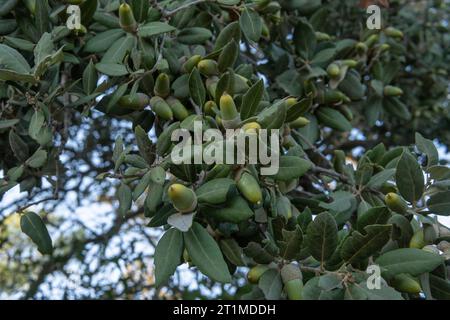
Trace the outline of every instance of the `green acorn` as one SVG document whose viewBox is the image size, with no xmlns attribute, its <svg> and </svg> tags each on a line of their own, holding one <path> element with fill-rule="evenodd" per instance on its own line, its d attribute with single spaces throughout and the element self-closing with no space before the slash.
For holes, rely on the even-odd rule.
<svg viewBox="0 0 450 320">
<path fill-rule="evenodd" d="M 385 197 L 385 202 L 386 204 L 391 210 L 400 214 L 406 214 L 408 209 L 408 206 L 405 200 L 397 194 L 395 193 L 388 193 Z"/>
<path fill-rule="evenodd" d="M 203 59 L 205 60 L 201 60 L 197 65 L 199 72 L 206 76 L 211 76 L 219 74 L 217 62 L 215 60 L 209 59 Z"/>
<path fill-rule="evenodd" d="M 263 198 L 262 196 L 262 192 L 260 186 L 258 182 L 250 173 L 246 172 L 244 172 L 241 176 L 237 184 L 237 186 L 242 195 L 250 202 L 253 204 L 259 204 L 261 203 Z"/>
<path fill-rule="evenodd" d="M 362 42 L 358 42 L 356 45 L 356 51 L 357 49 L 358 53 L 362 53 L 360 54 L 367 52 L 368 48 L 366 44 L 367 43 Z"/>
<path fill-rule="evenodd" d="M 172 184 L 168 189 L 168 196 L 172 203 L 175 209 L 182 213 L 188 213 L 192 212 L 196 209 L 197 205 L 197 198 L 195 192 L 191 189 L 183 185 L 179 184 Z"/>
<path fill-rule="evenodd" d="M 340 150 L 334 150 L 334 153 L 333 166 L 336 172 L 341 173 L 343 173 L 346 162 L 346 156 L 344 151 Z"/>
<path fill-rule="evenodd" d="M 210 100 L 205 103 L 203 109 L 205 114 L 212 116 L 216 115 L 215 114 L 214 109 L 218 107 L 217 106 L 215 102 Z"/>
<path fill-rule="evenodd" d="M 123 96 L 119 99 L 118 104 L 121 107 L 136 110 L 143 110 L 149 103 L 149 97 L 146 95 L 142 93 L 135 93 L 137 94 Z"/>
<path fill-rule="evenodd" d="M 196 67 L 199 62 L 201 61 L 202 57 L 199 55 L 195 55 L 191 57 L 183 64 L 182 68 L 183 72 L 187 73 L 191 73 L 191 72 L 195 66 Z"/>
<path fill-rule="evenodd" d="M 284 284 L 284 290 L 287 295 L 289 300 L 302 300 L 302 294 L 303 288 L 302 275 L 301 271 L 298 266 L 292 264 L 284 265 L 281 270 L 281 274 L 282 280 Z"/>
<path fill-rule="evenodd" d="M 340 66 L 335 63 L 331 63 L 327 68 L 327 73 L 330 78 L 335 79 L 333 78 L 338 78 L 340 75 Z"/>
<path fill-rule="evenodd" d="M 385 29 L 384 32 L 387 36 L 395 38 L 403 38 L 404 35 L 403 32 L 396 28 L 392 27 L 389 27 Z"/>
<path fill-rule="evenodd" d="M 189 112 L 186 108 L 181 102 L 181 101 L 173 97 L 170 97 L 166 99 L 166 101 L 172 110 L 173 116 L 178 120 L 182 121 L 188 117 L 189 116 Z"/>
<path fill-rule="evenodd" d="M 416 294 L 421 293 L 422 289 L 419 283 L 413 278 L 408 274 L 398 274 L 390 281 L 390 285 L 400 292 L 408 293 L 412 294 Z"/>
<path fill-rule="evenodd" d="M 240 119 L 240 115 L 237 110 L 236 106 L 233 99 L 230 95 L 225 93 L 221 96 L 220 101 L 220 107 L 222 123 L 225 129 L 232 129 L 237 128 L 241 120 Z"/>
<path fill-rule="evenodd" d="M 289 123 L 289 126 L 292 128 L 296 129 L 305 127 L 310 124 L 310 120 L 304 117 L 300 117 L 295 120 Z"/>
<path fill-rule="evenodd" d="M 379 48 L 380 52 L 384 52 L 389 50 L 391 47 L 389 44 L 382 44 Z"/>
<path fill-rule="evenodd" d="M 120 25 L 123 30 L 127 32 L 132 33 L 136 32 L 137 28 L 137 23 L 133 14 L 132 9 L 127 3 L 123 3 L 119 8 L 119 17 Z"/>
<path fill-rule="evenodd" d="M 321 32 L 315 32 L 316 37 L 317 41 L 327 41 L 331 40 L 331 36 L 329 34 Z"/>
<path fill-rule="evenodd" d="M 370 48 L 371 47 L 376 43 L 379 41 L 379 35 L 377 34 L 373 34 L 369 36 L 364 42 L 366 45 L 366 46 Z"/>
<path fill-rule="evenodd" d="M 424 232 L 421 228 L 420 230 L 416 231 L 410 240 L 409 247 L 412 248 L 421 249 L 426 245 L 425 241 Z"/>
<path fill-rule="evenodd" d="M 387 85 L 389 86 L 385 86 L 383 91 L 384 95 L 384 96 L 391 97 L 399 96 L 403 95 L 403 91 L 401 88 L 394 86 L 393 86 Z"/>
<path fill-rule="evenodd" d="M 264 273 L 269 270 L 269 267 L 265 265 L 257 265 L 252 268 L 251 268 L 247 274 L 247 278 L 249 282 L 253 284 L 257 284 L 259 281 L 259 280 Z"/>
<path fill-rule="evenodd" d="M 156 96 L 151 98 L 150 102 L 151 108 L 155 113 L 158 117 L 164 120 L 172 120 L 173 118 L 173 112 L 172 110 L 165 100 L 160 97 Z"/>
<path fill-rule="evenodd" d="M 354 68 L 358 66 L 358 61 L 351 59 L 347 59 L 342 61 L 342 65 L 347 66 L 350 68 Z"/>
<path fill-rule="evenodd" d="M 257 133 L 261 128 L 260 124 L 256 122 L 250 122 L 243 125 L 241 129 L 246 133 Z"/>
<path fill-rule="evenodd" d="M 154 90 L 154 94 L 160 97 L 165 98 L 170 94 L 170 80 L 168 75 L 164 73 L 161 73 L 157 78 L 155 83 Z"/>
</svg>

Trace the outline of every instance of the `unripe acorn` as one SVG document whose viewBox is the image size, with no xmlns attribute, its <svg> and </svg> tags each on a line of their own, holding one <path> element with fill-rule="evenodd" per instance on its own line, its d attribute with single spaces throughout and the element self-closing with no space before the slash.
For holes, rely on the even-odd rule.
<svg viewBox="0 0 450 320">
<path fill-rule="evenodd" d="M 351 59 L 347 59 L 342 61 L 342 64 L 349 67 L 349 68 L 353 68 L 357 67 L 358 63 L 358 61 Z"/>
<path fill-rule="evenodd" d="M 316 37 L 317 41 L 327 41 L 331 40 L 331 36 L 329 34 L 321 32 L 315 32 Z"/>
<path fill-rule="evenodd" d="M 211 76 L 219 74 L 217 62 L 215 60 L 209 59 L 204 59 L 206 60 L 201 60 L 197 65 L 199 72 L 206 76 Z"/>
<path fill-rule="evenodd" d="M 372 47 L 375 43 L 379 41 L 379 35 L 377 34 L 373 34 L 367 38 L 364 42 L 365 43 L 367 47 Z"/>
<path fill-rule="evenodd" d="M 118 104 L 121 107 L 136 110 L 143 110 L 149 103 L 149 97 L 146 95 L 142 93 L 135 93 L 137 94 L 123 96 L 119 99 Z"/>
<path fill-rule="evenodd" d="M 264 273 L 269 270 L 269 267 L 265 265 L 256 265 L 256 266 L 250 269 L 247 275 L 247 278 L 249 282 L 253 284 L 257 284 L 259 280 Z"/>
<path fill-rule="evenodd" d="M 412 294 L 416 294 L 420 293 L 422 289 L 419 283 L 413 278 L 410 275 L 406 274 L 398 274 L 390 281 L 390 285 L 400 292 L 408 293 Z"/>
<path fill-rule="evenodd" d="M 335 156 L 333 160 L 333 166 L 336 172 L 341 173 L 345 172 L 344 171 L 346 156 L 344 151 L 340 150 L 335 150 L 334 153 Z"/>
<path fill-rule="evenodd" d="M 393 211 L 400 214 L 406 214 L 408 209 L 408 206 L 405 200 L 397 194 L 395 193 L 388 193 L 385 197 L 385 201 L 387 206 Z"/>
<path fill-rule="evenodd" d="M 260 124 L 256 122 L 251 122 L 242 126 L 242 130 L 246 133 L 249 133 L 258 132 L 261 128 Z"/>
<path fill-rule="evenodd" d="M 297 98 L 291 97 L 287 99 L 286 98 L 285 103 L 286 107 L 289 108 L 293 106 L 298 103 L 298 102 Z"/>
<path fill-rule="evenodd" d="M 356 50 L 360 53 L 365 53 L 368 49 L 367 45 L 365 44 L 367 43 L 362 42 L 358 42 L 356 45 Z"/>
<path fill-rule="evenodd" d="M 302 292 L 303 288 L 302 275 L 300 270 L 297 265 L 289 264 L 284 266 L 281 270 L 281 274 L 282 280 L 284 284 L 284 290 L 287 295 L 289 300 L 302 300 Z"/>
<path fill-rule="evenodd" d="M 290 127 L 295 129 L 302 128 L 310 124 L 310 120 L 304 117 L 300 117 L 295 120 L 291 122 L 290 123 L 289 125 Z"/>
<path fill-rule="evenodd" d="M 237 184 L 238 189 L 241 193 L 247 200 L 253 204 L 259 204 L 263 201 L 262 192 L 258 182 L 250 173 L 246 172 L 244 172 L 241 176 Z"/>
<path fill-rule="evenodd" d="M 422 249 L 425 245 L 424 232 L 421 228 L 420 230 L 416 231 L 410 240 L 409 247 L 412 248 Z"/>
<path fill-rule="evenodd" d="M 210 115 L 212 115 L 211 116 L 215 114 L 214 109 L 215 108 L 217 108 L 217 106 L 215 102 L 213 101 L 208 101 L 204 104 L 204 108 L 203 109 L 205 114 Z"/>
<path fill-rule="evenodd" d="M 394 86 L 387 85 L 389 86 L 385 86 L 383 91 L 384 95 L 384 96 L 391 97 L 395 96 L 399 96 L 403 95 L 403 91 L 401 88 Z"/>
<path fill-rule="evenodd" d="M 395 38 L 403 38 L 403 32 L 396 28 L 392 27 L 389 27 L 385 29 L 384 32 L 387 36 Z"/>
<path fill-rule="evenodd" d="M 179 184 L 172 184 L 168 189 L 168 196 L 172 203 L 175 209 L 182 213 L 189 213 L 195 210 L 197 206 L 197 198 L 195 192 L 191 189 L 183 185 Z"/>
<path fill-rule="evenodd" d="M 119 8 L 119 19 L 121 28 L 127 32 L 132 33 L 136 32 L 137 28 L 137 23 L 133 14 L 132 9 L 127 3 L 123 3 Z"/>
<path fill-rule="evenodd" d="M 197 64 L 201 61 L 202 57 L 199 55 L 195 55 L 191 57 L 183 64 L 182 70 L 187 73 L 190 73 Z"/>
<path fill-rule="evenodd" d="M 380 49 L 380 52 L 388 51 L 390 49 L 390 45 L 388 44 L 382 44 L 379 49 Z"/>
<path fill-rule="evenodd" d="M 151 98 L 150 102 L 151 108 L 155 113 L 158 117 L 164 120 L 172 120 L 173 118 L 173 112 L 172 110 L 165 100 L 160 97 L 155 96 Z"/>
<path fill-rule="evenodd" d="M 177 99 L 173 97 L 170 97 L 166 99 L 166 100 L 172 111 L 174 117 L 178 120 L 182 121 L 185 119 L 189 116 L 189 112 L 183 104 Z"/>
<path fill-rule="evenodd" d="M 220 101 L 220 107 L 222 123 L 225 129 L 232 129 L 237 128 L 240 122 L 240 117 L 233 99 L 229 94 L 225 94 L 221 96 Z"/>
<path fill-rule="evenodd" d="M 164 73 L 161 73 L 157 78 L 155 83 L 154 90 L 154 94 L 160 97 L 165 98 L 170 94 L 170 80 L 168 75 Z"/>
<path fill-rule="evenodd" d="M 329 65 L 327 69 L 327 73 L 330 78 L 338 78 L 340 75 L 340 67 L 335 63 L 333 63 Z"/>
</svg>

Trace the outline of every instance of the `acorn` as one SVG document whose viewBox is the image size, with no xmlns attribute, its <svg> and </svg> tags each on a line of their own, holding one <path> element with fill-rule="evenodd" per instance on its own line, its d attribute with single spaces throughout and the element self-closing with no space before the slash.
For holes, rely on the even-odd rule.
<svg viewBox="0 0 450 320">
<path fill-rule="evenodd" d="M 151 108 L 158 117 L 164 120 L 172 120 L 173 118 L 173 112 L 172 110 L 165 100 L 160 97 L 156 96 L 151 98 L 150 102 Z"/>
<path fill-rule="evenodd" d="M 327 73 L 329 77 L 335 79 L 333 78 L 338 78 L 340 75 L 340 66 L 335 63 L 331 63 L 327 68 Z"/>
<path fill-rule="evenodd" d="M 334 150 L 334 154 L 333 165 L 335 171 L 339 173 L 343 173 L 346 162 L 346 156 L 344 151 L 340 150 Z"/>
<path fill-rule="evenodd" d="M 149 103 L 149 97 L 146 95 L 142 93 L 135 93 L 137 94 L 123 96 L 119 99 L 118 104 L 121 107 L 136 110 L 143 110 Z"/>
<path fill-rule="evenodd" d="M 120 5 L 119 10 L 119 20 L 121 28 L 125 31 L 131 33 L 135 33 L 137 29 L 137 25 L 138 26 L 131 8 L 127 3 L 124 3 Z"/>
<path fill-rule="evenodd" d="M 195 55 L 191 57 L 183 64 L 182 68 L 183 72 L 187 73 L 191 73 L 194 67 L 196 67 L 199 62 L 201 61 L 202 57 L 199 55 Z"/>
<path fill-rule="evenodd" d="M 191 213 L 196 209 L 197 205 L 197 198 L 195 192 L 191 189 L 183 185 L 179 184 L 172 184 L 168 189 L 168 196 L 172 203 L 175 209 L 182 213 Z"/>
<path fill-rule="evenodd" d="M 181 102 L 181 101 L 173 97 L 170 97 L 165 100 L 171 109 L 174 117 L 178 120 L 182 121 L 188 117 L 189 116 L 189 112 L 186 108 Z"/>
<path fill-rule="evenodd" d="M 289 300 L 302 300 L 302 294 L 303 288 L 302 275 L 301 271 L 298 266 L 296 266 L 293 264 L 289 264 L 284 266 L 281 270 L 281 274 L 282 280 L 284 284 L 284 290 L 287 295 Z"/>
<path fill-rule="evenodd" d="M 246 133 L 249 133 L 258 132 L 261 128 L 260 124 L 256 122 L 250 122 L 243 125 L 241 129 Z"/>
<path fill-rule="evenodd" d="M 269 270 L 269 267 L 266 265 L 257 265 L 252 268 L 251 268 L 247 274 L 247 278 L 249 282 L 253 284 L 257 284 L 259 280 L 264 273 Z"/>
<path fill-rule="evenodd" d="M 168 75 L 164 73 L 161 73 L 157 78 L 154 87 L 154 94 L 160 97 L 165 98 L 170 94 L 170 80 Z"/>
<path fill-rule="evenodd" d="M 241 120 L 235 104 L 233 99 L 230 95 L 225 93 L 221 96 L 220 101 L 220 107 L 222 123 L 225 129 L 233 129 L 237 128 Z"/>
<path fill-rule="evenodd" d="M 342 65 L 344 65 L 350 68 L 354 68 L 357 67 L 358 63 L 359 62 L 353 59 L 347 59 L 342 61 Z"/>
<path fill-rule="evenodd" d="M 367 52 L 368 48 L 366 44 L 367 43 L 362 42 L 358 42 L 355 47 L 359 54 L 360 52 L 361 54 Z"/>
<path fill-rule="evenodd" d="M 203 109 L 205 114 L 212 116 L 215 115 L 214 109 L 218 107 L 217 106 L 215 102 L 210 100 L 205 103 Z"/>
<path fill-rule="evenodd" d="M 373 34 L 369 36 L 364 42 L 366 45 L 366 46 L 370 48 L 371 47 L 377 42 L 379 41 L 379 35 L 377 34 Z"/>
<path fill-rule="evenodd" d="M 295 120 L 289 123 L 289 126 L 292 128 L 296 129 L 305 127 L 310 124 L 310 120 L 304 117 L 300 117 Z"/>
<path fill-rule="evenodd" d="M 400 88 L 395 86 L 387 85 L 389 86 L 385 86 L 383 91 L 384 95 L 384 96 L 391 97 L 399 96 L 403 95 L 403 90 Z"/>
<path fill-rule="evenodd" d="M 420 230 L 416 231 L 410 240 L 409 247 L 412 248 L 422 249 L 425 245 L 424 232 L 421 228 Z"/>
<path fill-rule="evenodd" d="M 408 206 L 406 202 L 402 197 L 395 193 L 390 192 L 392 193 L 388 193 L 385 197 L 385 202 L 388 207 L 388 208 L 397 213 L 402 214 L 406 214 L 408 210 Z"/>
<path fill-rule="evenodd" d="M 288 109 L 298 103 L 298 102 L 297 98 L 291 97 L 285 100 L 285 104 Z"/>
<path fill-rule="evenodd" d="M 204 59 L 206 60 L 201 60 L 197 65 L 199 72 L 206 76 L 211 76 L 219 74 L 217 62 L 215 60 L 209 59 Z"/>
<path fill-rule="evenodd" d="M 253 204 L 259 204 L 263 201 L 262 192 L 260 186 L 257 180 L 250 173 L 246 172 L 244 172 L 241 176 L 237 184 L 238 189 L 241 193 L 247 200 Z"/>
<path fill-rule="evenodd" d="M 404 274 L 399 274 L 393 277 L 394 278 L 390 281 L 390 285 L 397 290 L 401 292 L 413 294 L 417 294 L 421 292 L 423 290 L 422 289 L 418 281 L 417 281 L 408 274 L 402 273 Z"/>
<path fill-rule="evenodd" d="M 321 42 L 322 41 L 327 41 L 331 40 L 331 36 L 329 34 L 321 32 L 315 32 L 316 37 L 317 41 Z"/>
<path fill-rule="evenodd" d="M 394 38 L 403 38 L 404 35 L 403 32 L 396 28 L 392 27 L 389 27 L 385 29 L 384 32 L 387 36 Z"/>
</svg>

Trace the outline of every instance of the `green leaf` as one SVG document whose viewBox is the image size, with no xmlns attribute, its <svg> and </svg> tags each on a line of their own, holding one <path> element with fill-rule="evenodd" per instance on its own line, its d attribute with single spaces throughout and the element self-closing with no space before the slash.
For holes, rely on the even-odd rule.
<svg viewBox="0 0 450 320">
<path fill-rule="evenodd" d="M 361 262 L 368 258 L 373 254 L 381 250 L 390 238 L 392 227 L 391 225 L 369 225 L 364 228 L 366 234 L 364 235 L 357 231 L 354 231 L 344 242 L 341 249 L 341 255 L 343 259 L 349 263 Z"/>
<path fill-rule="evenodd" d="M 443 300 L 450 300 L 450 281 L 440 278 L 436 275 L 430 274 L 429 276 L 431 293 L 433 298 Z"/>
<path fill-rule="evenodd" d="M 220 179 L 215 179 L 206 183 L 199 187 L 196 191 L 197 198 L 199 203 L 218 204 L 225 203 L 230 191 L 235 184 L 234 180 L 227 178 L 218 178 Z"/>
<path fill-rule="evenodd" d="M 20 224 L 22 232 L 29 236 L 33 242 L 37 245 L 39 252 L 45 255 L 46 254 L 51 255 L 53 250 L 52 241 L 45 225 L 40 216 L 33 212 L 27 212 L 21 215 Z"/>
<path fill-rule="evenodd" d="M 232 263 L 237 266 L 244 266 L 246 265 L 243 258 L 243 250 L 239 245 L 236 240 L 232 238 L 227 238 L 229 239 L 222 239 L 220 242 L 220 247 L 223 253 L 228 260 Z"/>
<path fill-rule="evenodd" d="M 433 166 L 438 164 L 439 160 L 439 155 L 435 145 L 434 145 L 433 141 L 424 138 L 420 133 L 416 132 L 415 138 L 416 142 L 416 145 L 419 150 L 427 156 L 427 167 Z"/>
<path fill-rule="evenodd" d="M 231 281 L 231 277 L 229 273 L 227 265 L 223 257 L 219 247 L 215 241 L 203 227 L 199 223 L 194 223 L 192 227 L 188 232 L 184 234 L 184 238 L 186 249 L 194 264 L 198 267 L 201 272 L 217 282 L 227 283 Z"/>
<path fill-rule="evenodd" d="M 92 94 L 97 86 L 98 77 L 97 72 L 93 63 L 92 60 L 91 60 L 86 68 L 83 73 L 83 86 L 84 92 L 88 95 Z"/>
<path fill-rule="evenodd" d="M 271 177 L 276 180 L 283 181 L 288 181 L 302 176 L 308 171 L 312 168 L 313 164 L 309 161 L 298 157 L 292 156 L 280 156 L 279 170 L 277 174 Z"/>
<path fill-rule="evenodd" d="M 114 43 L 125 35 L 125 32 L 121 29 L 114 29 L 108 30 L 100 33 L 88 40 L 83 49 L 85 52 L 92 53 L 98 53 L 103 52 L 110 48 L 112 43 Z"/>
<path fill-rule="evenodd" d="M 337 246 L 338 242 L 338 232 L 337 225 L 335 220 L 331 214 L 327 212 L 323 212 L 316 217 L 308 226 L 306 233 L 306 245 L 309 251 L 314 258 L 319 261 L 324 262 L 331 257 L 335 250 Z"/>
<path fill-rule="evenodd" d="M 247 202 L 243 198 L 239 196 L 235 196 L 227 202 L 225 207 L 222 208 L 218 207 L 205 208 L 204 213 L 206 216 L 210 216 L 217 220 L 222 222 L 239 223 L 247 220 L 254 215 L 254 211 L 249 207 Z"/>
<path fill-rule="evenodd" d="M 155 22 L 151 22 L 144 25 L 138 29 L 138 35 L 141 37 L 145 38 L 154 36 L 159 35 L 165 33 L 171 32 L 176 30 L 176 28 L 166 23 L 157 21 Z"/>
<path fill-rule="evenodd" d="M 181 262 L 181 258 L 183 253 L 183 236 L 181 232 L 176 229 L 172 228 L 165 232 L 161 239 L 158 243 L 155 249 L 154 259 L 155 267 L 155 286 L 158 287 L 167 282 L 170 276 L 173 275 L 176 269 Z"/>
<path fill-rule="evenodd" d="M 94 66 L 99 72 L 109 76 L 119 77 L 120 76 L 124 76 L 128 74 L 129 72 L 126 66 L 122 64 L 112 63 L 98 63 Z"/>
<path fill-rule="evenodd" d="M 389 279 L 390 278 L 398 274 L 407 273 L 413 276 L 417 276 L 423 273 L 432 271 L 440 265 L 444 260 L 441 256 L 423 250 L 412 248 L 404 248 L 400 249 L 397 249 L 383 254 L 375 260 L 375 263 L 379 265 L 384 271 L 382 271 L 383 276 Z"/>
<path fill-rule="evenodd" d="M 268 108 L 264 109 L 258 116 L 257 121 L 261 126 L 263 128 L 268 130 L 273 129 L 277 129 L 281 128 L 285 121 L 286 117 L 286 106 L 284 100 L 280 100 Z"/>
<path fill-rule="evenodd" d="M 155 148 L 152 142 L 145 131 L 141 126 L 137 126 L 135 129 L 135 133 L 137 144 L 139 151 L 140 155 L 144 158 L 149 165 L 152 165 L 155 160 L 156 156 L 155 152 Z"/>
<path fill-rule="evenodd" d="M 30 137 L 36 140 L 45 120 L 45 116 L 43 112 L 40 110 L 36 110 L 33 115 L 31 119 L 28 131 Z"/>
<path fill-rule="evenodd" d="M 48 31 L 49 27 L 49 16 L 50 18 L 48 0 L 39 0 L 41 1 L 36 1 L 35 18 L 35 25 L 39 35 L 41 35 Z"/>
<path fill-rule="evenodd" d="M 297 119 L 301 116 L 302 116 L 311 108 L 313 100 L 309 98 L 305 98 L 300 101 L 287 109 L 286 121 L 289 122 L 293 121 Z"/>
<path fill-rule="evenodd" d="M 258 42 L 261 36 L 262 30 L 262 22 L 261 18 L 258 13 L 251 9 L 245 8 L 241 15 L 239 19 L 240 26 L 242 31 L 247 39 L 254 42 Z"/>
<path fill-rule="evenodd" d="M 34 49 L 34 54 L 35 60 L 34 58 L 35 65 L 39 65 L 45 58 L 53 53 L 54 47 L 51 34 L 47 32 L 45 32 L 42 36 L 37 44 Z"/>
<path fill-rule="evenodd" d="M 261 79 L 253 85 L 243 96 L 240 111 L 242 121 L 245 120 L 255 115 L 259 105 L 264 93 L 264 83 L 262 79 Z"/>
<path fill-rule="evenodd" d="M 2 69 L 13 71 L 20 74 L 28 74 L 31 72 L 31 68 L 28 63 L 25 59 L 18 51 L 3 44 L 0 44 L 0 64 Z"/>
<path fill-rule="evenodd" d="M 245 255 L 253 259 L 256 263 L 263 264 L 268 264 L 274 261 L 275 259 L 276 258 L 258 243 L 254 242 L 250 242 L 243 250 L 244 250 Z"/>
<path fill-rule="evenodd" d="M 408 151 L 404 151 L 397 165 L 396 178 L 397 187 L 401 195 L 409 202 L 414 203 L 418 201 L 421 197 L 423 193 L 424 187 L 424 179 L 423 172 L 415 157 Z"/>
<path fill-rule="evenodd" d="M 43 166 L 46 163 L 47 159 L 47 151 L 43 150 L 39 149 L 41 150 L 37 150 L 26 162 L 26 166 L 27 165 L 32 168 L 39 168 Z"/>
<path fill-rule="evenodd" d="M 296 50 L 304 59 L 308 59 L 313 57 L 315 50 L 317 42 L 316 36 L 314 31 L 311 25 L 305 18 L 301 18 L 297 24 L 294 31 L 293 39 Z"/>
<path fill-rule="evenodd" d="M 303 239 L 303 234 L 301 228 L 297 225 L 294 231 L 282 230 L 283 240 L 278 241 L 280 249 L 280 256 L 287 260 L 296 259 L 300 253 L 302 243 Z"/>
<path fill-rule="evenodd" d="M 4 129 L 12 127 L 16 125 L 20 120 L 18 119 L 10 119 L 6 120 L 0 120 L 0 129 Z"/>
<path fill-rule="evenodd" d="M 435 194 L 431 195 L 427 202 L 427 206 L 431 213 L 438 214 L 436 215 L 450 216 L 450 191 L 442 191 L 444 192 L 439 192 Z"/>
<path fill-rule="evenodd" d="M 136 20 L 139 22 L 143 22 L 147 19 L 148 11 L 149 11 L 150 5 L 149 1 L 145 0 L 132 0 L 129 2 Z"/>
<path fill-rule="evenodd" d="M 358 218 L 357 223 L 357 230 L 363 233 L 364 233 L 364 229 L 366 226 L 378 224 L 379 225 L 386 224 L 389 219 L 391 216 L 390 210 L 386 207 L 373 207 L 368 210 L 360 215 Z"/>
<path fill-rule="evenodd" d="M 177 40 L 181 43 L 189 45 L 200 44 L 202 44 L 212 37 L 212 32 L 208 29 L 200 27 L 193 27 L 189 28 L 185 28 L 179 32 L 178 32 L 177 36 Z"/>
<path fill-rule="evenodd" d="M 320 207 L 336 212 L 342 212 L 348 210 L 352 205 L 352 200 L 356 198 L 355 197 L 351 192 L 343 191 L 336 191 L 338 192 L 334 192 L 331 196 L 333 200 L 333 202 L 329 203 L 320 203 Z"/>
<path fill-rule="evenodd" d="M 9 137 L 9 143 L 12 150 L 17 159 L 21 161 L 26 161 L 29 156 L 29 149 L 27 144 L 21 139 L 19 135 L 18 135 L 12 130 L 10 130 Z"/>
<path fill-rule="evenodd" d="M 264 295 L 267 300 L 278 300 L 280 299 L 283 286 L 279 270 L 271 269 L 263 273 L 258 283 L 258 287 L 263 291 Z"/>
<path fill-rule="evenodd" d="M 387 181 L 393 177 L 396 171 L 396 169 L 387 169 L 378 173 L 371 177 L 369 181 L 366 185 L 367 188 L 371 188 L 375 189 L 379 188 Z"/>
<path fill-rule="evenodd" d="M 127 53 L 131 52 L 132 48 L 136 45 L 136 38 L 128 35 L 128 36 L 122 38 L 115 41 L 112 45 L 106 52 L 103 57 L 101 61 L 102 64 L 108 63 L 109 64 L 118 64 L 122 63 Z"/>
<path fill-rule="evenodd" d="M 119 201 L 119 205 L 118 212 L 121 216 L 125 216 L 131 208 L 132 202 L 132 192 L 129 186 L 124 183 L 121 183 L 117 191 L 117 197 Z"/>
<path fill-rule="evenodd" d="M 191 97 L 196 104 L 200 107 L 203 107 L 206 97 L 206 91 L 200 73 L 196 67 L 194 67 L 190 75 L 189 80 L 189 89 Z"/>
</svg>

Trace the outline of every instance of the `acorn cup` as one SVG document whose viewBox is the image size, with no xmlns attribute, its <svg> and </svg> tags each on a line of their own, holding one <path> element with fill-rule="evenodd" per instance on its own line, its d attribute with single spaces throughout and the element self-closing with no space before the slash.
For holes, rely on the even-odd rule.
<svg viewBox="0 0 450 320">
<path fill-rule="evenodd" d="M 385 201 L 388 208 L 397 213 L 402 214 L 406 214 L 408 210 L 408 206 L 405 200 L 397 194 L 395 193 L 388 193 L 385 197 Z"/>
<path fill-rule="evenodd" d="M 173 97 L 170 97 L 165 100 L 171 109 L 174 117 L 178 120 L 182 121 L 188 117 L 189 116 L 189 112 L 186 108 L 181 102 L 181 101 Z"/>
<path fill-rule="evenodd" d="M 408 274 L 403 273 L 405 274 L 399 274 L 393 277 L 390 282 L 390 285 L 397 290 L 401 292 L 413 294 L 417 294 L 421 292 L 423 290 L 422 289 L 418 281 L 417 281 L 412 277 Z"/>
<path fill-rule="evenodd" d="M 289 264 L 284 266 L 281 270 L 281 274 L 282 280 L 284 284 L 284 290 L 287 295 L 289 300 L 302 300 L 302 292 L 303 288 L 302 275 L 301 271 L 297 265 Z"/>
<path fill-rule="evenodd" d="M 220 102 L 221 120 L 222 124 L 225 129 L 236 129 L 239 125 L 241 121 L 240 117 L 233 99 L 229 94 L 225 94 L 220 98 Z"/>
<path fill-rule="evenodd" d="M 155 83 L 154 90 L 154 94 L 160 97 L 165 98 L 170 95 L 170 80 L 168 75 L 164 73 L 161 73 L 157 78 Z"/>
<path fill-rule="evenodd" d="M 253 204 L 257 204 L 257 205 L 261 204 L 262 200 L 263 200 L 262 193 L 260 186 L 258 182 L 251 174 L 247 172 L 243 172 L 237 184 L 238 189 L 241 193 L 247 200 Z"/>
<path fill-rule="evenodd" d="M 139 111 L 139 110 L 143 110 L 149 103 L 149 97 L 146 95 L 142 93 L 137 93 L 135 94 L 122 96 L 119 100 L 117 104 L 121 107 Z"/>
<path fill-rule="evenodd" d="M 197 65 L 197 67 L 200 73 L 204 75 L 209 77 L 210 76 L 216 75 L 219 73 L 218 69 L 218 65 L 216 61 L 211 59 L 204 59 L 206 60 L 201 60 Z"/>
<path fill-rule="evenodd" d="M 125 31 L 131 33 L 135 33 L 137 29 L 137 23 L 133 14 L 132 9 L 127 3 L 123 3 L 119 8 L 119 20 L 121 28 Z"/>
<path fill-rule="evenodd" d="M 173 119 L 173 112 L 172 110 L 165 100 L 160 97 L 156 96 L 150 99 L 150 102 L 151 108 L 155 113 L 157 116 L 163 120 L 167 120 L 168 121 Z"/>
<path fill-rule="evenodd" d="M 266 265 L 257 265 L 253 267 L 252 267 L 247 274 L 247 278 L 249 282 L 253 284 L 257 284 L 259 280 L 264 273 L 269 270 L 269 267 Z"/>
<path fill-rule="evenodd" d="M 196 67 L 198 63 L 202 60 L 202 57 L 199 55 L 195 55 L 191 57 L 183 64 L 182 69 L 182 71 L 186 73 L 191 73 L 194 67 Z"/>
<path fill-rule="evenodd" d="M 387 85 L 389 86 L 385 86 L 383 91 L 384 95 L 385 96 L 390 97 L 394 97 L 403 95 L 403 91 L 401 88 L 394 86 L 393 86 Z"/>
<path fill-rule="evenodd" d="M 197 198 L 195 192 L 191 189 L 183 185 L 179 184 L 172 184 L 168 189 L 168 196 L 176 210 L 183 214 L 192 212 L 196 209 L 197 205 Z"/>
</svg>

